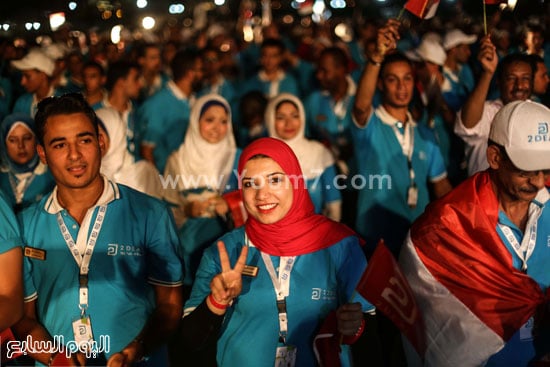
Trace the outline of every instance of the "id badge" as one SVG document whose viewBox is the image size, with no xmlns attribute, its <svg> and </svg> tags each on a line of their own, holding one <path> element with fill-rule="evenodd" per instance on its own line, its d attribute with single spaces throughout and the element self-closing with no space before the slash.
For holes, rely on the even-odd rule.
<svg viewBox="0 0 550 367">
<path fill-rule="evenodd" d="M 418 198 L 418 189 L 416 185 L 414 185 L 409 187 L 408 192 L 407 199 L 407 203 L 410 208 L 415 208 L 417 204 Z"/>
<path fill-rule="evenodd" d="M 75 341 L 78 346 L 83 346 L 90 345 L 93 341 L 93 337 L 90 317 L 88 316 L 76 319 L 72 324 L 74 336 Z"/>
<path fill-rule="evenodd" d="M 297 350 L 295 346 L 278 346 L 276 352 L 275 367 L 294 367 L 296 360 L 296 354 Z"/>
<path fill-rule="evenodd" d="M 533 338 L 532 334 L 534 322 L 534 318 L 532 316 L 520 329 L 520 339 L 521 341 L 525 341 L 532 340 Z"/>
</svg>

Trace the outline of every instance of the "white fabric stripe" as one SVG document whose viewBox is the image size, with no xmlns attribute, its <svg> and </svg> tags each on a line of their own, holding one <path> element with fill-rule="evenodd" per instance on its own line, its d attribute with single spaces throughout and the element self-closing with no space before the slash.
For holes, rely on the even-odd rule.
<svg viewBox="0 0 550 367">
<path fill-rule="evenodd" d="M 424 366 L 444 367 L 449 366 L 463 367 L 484 365 L 488 358 L 504 347 L 504 340 L 486 325 L 446 288 L 434 278 L 419 257 L 414 247 L 409 233 L 401 252 L 399 261 L 401 268 L 411 287 L 424 320 L 427 346 Z M 406 358 L 413 360 L 409 353 Z"/>
</svg>

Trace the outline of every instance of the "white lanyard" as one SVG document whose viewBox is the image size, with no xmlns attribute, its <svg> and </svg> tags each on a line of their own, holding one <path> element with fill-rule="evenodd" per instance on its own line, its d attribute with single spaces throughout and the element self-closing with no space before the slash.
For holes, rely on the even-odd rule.
<svg viewBox="0 0 550 367">
<path fill-rule="evenodd" d="M 100 206 L 89 238 L 83 255 L 80 252 L 62 217 L 61 212 L 57 212 L 57 221 L 62 235 L 75 261 L 79 267 L 79 307 L 81 311 L 81 317 L 85 315 L 88 304 L 88 278 L 89 266 L 96 242 L 100 232 L 104 219 L 107 208 L 108 207 L 105 205 Z"/>
<path fill-rule="evenodd" d="M 520 244 L 510 228 L 506 225 L 500 224 L 499 225 L 508 242 L 510 243 L 514 251 L 522 262 L 522 271 L 527 272 L 527 262 L 534 250 L 536 245 L 537 229 L 537 222 L 542 212 L 541 208 L 535 204 L 531 204 L 531 207 L 529 211 L 529 218 L 526 227 L 526 232 Z"/>
<path fill-rule="evenodd" d="M 269 255 L 261 252 L 261 255 L 265 265 L 273 284 L 277 300 L 277 304 L 280 332 L 279 334 L 281 343 L 286 343 L 286 337 L 288 329 L 288 325 L 286 305 L 286 298 L 289 294 L 290 290 L 290 279 L 291 273 L 295 260 L 296 256 L 284 256 L 280 257 L 280 267 L 279 276 L 277 277 L 272 261 Z"/>
<path fill-rule="evenodd" d="M 410 122 L 405 125 L 404 132 L 403 134 L 396 125 L 391 125 L 397 139 L 402 149 L 403 154 L 407 157 L 407 160 L 409 172 L 411 186 L 415 186 L 414 182 L 415 176 L 414 170 L 412 166 L 412 159 L 414 148 L 414 129 L 411 122 Z"/>
</svg>

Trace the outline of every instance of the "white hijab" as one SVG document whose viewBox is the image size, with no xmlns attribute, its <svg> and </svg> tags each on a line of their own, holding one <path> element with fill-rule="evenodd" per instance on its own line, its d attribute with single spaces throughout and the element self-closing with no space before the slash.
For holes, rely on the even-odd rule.
<svg viewBox="0 0 550 367">
<path fill-rule="evenodd" d="M 232 129 L 231 112 L 228 102 L 218 94 L 208 94 L 195 101 L 191 110 L 189 125 L 182 145 L 168 159 L 165 175 L 178 175 L 187 179 L 178 179 L 178 186 L 179 190 L 203 187 L 209 187 L 215 190 L 224 191 L 224 187 L 232 172 L 237 149 Z M 205 140 L 200 134 L 199 121 L 204 105 L 210 102 L 215 102 L 224 106 L 228 115 L 228 129 L 226 135 L 220 142 L 213 144 Z"/>
<path fill-rule="evenodd" d="M 321 175 L 326 168 L 334 164 L 334 158 L 329 149 L 317 141 L 307 139 L 305 136 L 305 112 L 302 102 L 294 95 L 287 93 L 281 93 L 270 101 L 267 106 L 265 114 L 265 120 L 269 136 L 275 138 L 282 140 L 290 146 L 297 157 L 306 180 L 312 179 Z M 286 101 L 290 102 L 296 106 L 299 112 L 301 125 L 297 135 L 291 139 L 283 139 L 276 133 L 275 126 L 275 120 L 276 110 L 279 105 Z"/>
</svg>

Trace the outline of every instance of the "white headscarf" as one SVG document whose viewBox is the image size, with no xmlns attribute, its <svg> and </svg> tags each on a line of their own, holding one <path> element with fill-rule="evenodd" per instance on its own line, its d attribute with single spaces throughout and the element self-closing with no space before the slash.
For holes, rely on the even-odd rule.
<svg viewBox="0 0 550 367">
<path fill-rule="evenodd" d="M 215 190 L 224 191 L 224 187 L 232 172 L 237 149 L 232 129 L 231 112 L 228 102 L 218 94 L 208 94 L 195 101 L 191 110 L 190 119 L 184 142 L 168 159 L 164 175 L 179 175 L 187 180 L 178 179 L 178 186 L 179 190 L 203 187 L 209 187 Z M 224 106 L 228 115 L 228 129 L 226 135 L 220 142 L 213 144 L 205 140 L 200 134 L 199 121 L 204 105 L 213 101 Z"/>
<path fill-rule="evenodd" d="M 294 95 L 287 93 L 281 93 L 270 101 L 267 106 L 265 114 L 265 120 L 269 136 L 275 138 L 282 140 L 292 148 L 297 157 L 306 180 L 314 178 L 321 175 L 326 168 L 334 164 L 334 158 L 329 149 L 317 141 L 307 139 L 305 136 L 305 112 L 302 102 Z M 297 135 L 291 139 L 283 139 L 276 133 L 275 126 L 275 120 L 276 110 L 279 105 L 286 101 L 290 102 L 296 106 L 298 110 L 301 124 Z"/>
</svg>

